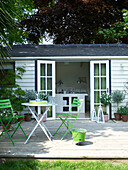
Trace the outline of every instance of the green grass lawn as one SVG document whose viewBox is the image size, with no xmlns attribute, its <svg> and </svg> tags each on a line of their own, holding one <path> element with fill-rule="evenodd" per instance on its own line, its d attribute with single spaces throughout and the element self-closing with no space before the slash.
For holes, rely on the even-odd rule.
<svg viewBox="0 0 128 170">
<path fill-rule="evenodd" d="M 0 164 L 0 170 L 68 170 L 66 169 L 73 170 L 128 170 L 128 164 L 118 164 L 106 163 L 99 161 L 90 161 L 92 162 L 86 161 L 46 161 L 40 162 L 42 161 L 33 160 L 35 161 L 5 161 L 5 162 Z"/>
</svg>

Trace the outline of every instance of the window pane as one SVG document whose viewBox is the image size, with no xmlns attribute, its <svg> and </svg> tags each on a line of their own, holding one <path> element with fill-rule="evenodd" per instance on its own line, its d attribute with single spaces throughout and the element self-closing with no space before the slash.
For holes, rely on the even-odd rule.
<svg viewBox="0 0 128 170">
<path fill-rule="evenodd" d="M 96 77 L 94 79 L 94 89 L 99 89 L 99 79 L 100 78 Z"/>
<path fill-rule="evenodd" d="M 13 76 L 14 74 L 14 70 L 3 70 L 1 71 L 0 69 L 0 85 L 14 85 L 15 83 L 15 77 Z M 11 77 L 12 77 L 12 78 L 11 79 Z"/>
<path fill-rule="evenodd" d="M 40 70 L 40 74 L 41 76 L 45 76 L 46 75 L 45 70 L 46 65 L 45 64 L 41 64 Z"/>
<path fill-rule="evenodd" d="M 52 76 L 52 64 L 47 64 L 47 76 Z"/>
<path fill-rule="evenodd" d="M 47 113 L 47 117 L 52 117 L 52 108 L 50 106 L 50 109 Z M 41 107 L 41 114 L 43 114 L 45 112 L 46 108 L 47 107 Z"/>
<path fill-rule="evenodd" d="M 47 94 L 50 96 L 52 96 L 52 91 L 47 91 Z"/>
<path fill-rule="evenodd" d="M 95 91 L 94 94 L 94 103 L 99 103 L 99 91 Z"/>
<path fill-rule="evenodd" d="M 99 76 L 99 64 L 94 64 L 94 76 Z"/>
<path fill-rule="evenodd" d="M 40 87 L 41 89 L 39 90 L 46 90 L 46 79 L 45 78 L 41 78 L 41 83 Z"/>
<path fill-rule="evenodd" d="M 49 118 L 52 117 L 52 109 L 50 109 L 47 113 L 47 117 Z"/>
<path fill-rule="evenodd" d="M 98 113 L 98 111 L 99 105 L 94 105 L 94 106 L 96 113 L 97 115 Z"/>
<path fill-rule="evenodd" d="M 101 80 L 101 89 L 106 89 L 106 77 L 102 77 Z"/>
<path fill-rule="evenodd" d="M 106 76 L 106 64 L 101 64 L 101 76 Z"/>
<path fill-rule="evenodd" d="M 48 78 L 47 81 L 47 90 L 52 90 L 52 78 Z"/>
<path fill-rule="evenodd" d="M 106 91 L 101 91 L 101 96 L 103 93 L 106 94 Z"/>
</svg>

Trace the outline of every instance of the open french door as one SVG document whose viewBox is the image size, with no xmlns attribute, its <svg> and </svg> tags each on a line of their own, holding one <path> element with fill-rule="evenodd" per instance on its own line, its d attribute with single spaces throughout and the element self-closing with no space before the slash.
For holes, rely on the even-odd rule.
<svg viewBox="0 0 128 170">
<path fill-rule="evenodd" d="M 103 92 L 104 93 L 109 93 L 109 62 L 108 60 L 106 61 L 90 61 L 90 104 L 91 110 L 90 108 L 91 114 L 94 109 L 97 111 L 100 104 L 101 104 L 100 102 L 100 98 Z M 106 110 L 109 115 L 109 107 L 107 107 Z"/>
<path fill-rule="evenodd" d="M 38 60 L 37 63 L 37 90 L 38 92 L 42 92 L 50 96 L 56 97 L 55 96 L 55 61 L 50 61 Z M 47 115 L 47 119 L 55 119 L 55 106 L 52 106 L 50 110 L 51 111 L 48 111 Z M 38 110 L 39 114 L 40 113 L 44 112 L 44 107 L 39 107 Z"/>
</svg>

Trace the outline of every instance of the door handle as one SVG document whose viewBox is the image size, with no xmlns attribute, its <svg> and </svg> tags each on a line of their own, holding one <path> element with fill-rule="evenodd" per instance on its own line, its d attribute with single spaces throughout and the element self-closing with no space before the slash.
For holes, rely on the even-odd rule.
<svg viewBox="0 0 128 170">
<path fill-rule="evenodd" d="M 109 88 L 107 88 L 107 93 L 109 93 Z"/>
</svg>

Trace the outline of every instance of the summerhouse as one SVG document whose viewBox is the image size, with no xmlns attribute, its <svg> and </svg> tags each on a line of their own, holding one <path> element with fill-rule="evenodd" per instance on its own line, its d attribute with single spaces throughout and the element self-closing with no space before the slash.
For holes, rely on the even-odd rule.
<svg viewBox="0 0 128 170">
<path fill-rule="evenodd" d="M 91 119 L 91 113 L 95 107 L 96 111 L 100 103 L 100 97 L 103 92 L 111 94 L 114 90 L 120 90 L 124 91 L 126 87 L 128 80 L 128 45 L 124 44 L 71 44 L 67 45 L 16 45 L 12 46 L 11 57 L 12 55 L 10 62 L 3 69 L 14 69 L 19 66 L 24 66 L 26 71 L 23 76 L 22 80 L 18 80 L 18 82 L 23 89 L 32 89 L 37 91 L 41 91 L 45 93 L 54 97 L 58 105 L 51 108 L 51 112 L 46 119 L 56 119 L 56 112 L 61 112 L 66 113 L 68 112 L 73 99 L 74 98 L 80 98 L 84 100 L 84 104 L 81 110 L 80 119 Z M 115 108 L 115 104 L 111 102 L 111 106 L 107 107 L 107 112 L 109 115 L 109 119 L 114 117 Z M 128 97 L 127 94 L 125 100 L 119 105 L 126 105 Z M 75 114 L 78 111 L 74 108 L 71 112 Z"/>
</svg>

